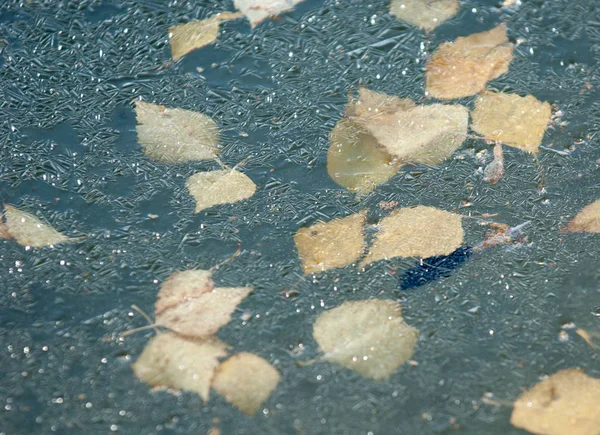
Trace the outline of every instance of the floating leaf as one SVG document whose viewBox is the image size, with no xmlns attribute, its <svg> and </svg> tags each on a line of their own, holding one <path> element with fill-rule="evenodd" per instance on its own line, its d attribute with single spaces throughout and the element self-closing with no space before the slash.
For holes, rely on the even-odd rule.
<svg viewBox="0 0 600 435">
<path fill-rule="evenodd" d="M 392 0 L 390 6 L 390 13 L 400 19 L 412 25 L 417 26 L 429 32 L 442 23 L 456 14 L 460 6 L 459 0 Z"/>
<path fill-rule="evenodd" d="M 196 202 L 195 214 L 215 205 L 231 203 L 250 198 L 256 192 L 256 186 L 250 178 L 235 169 L 195 173 L 187 180 L 186 185 L 189 192 L 194 198 Z"/>
<path fill-rule="evenodd" d="M 169 163 L 181 163 L 190 161 L 215 159 L 218 154 L 219 133 L 215 122 L 205 115 L 200 113 L 178 108 L 171 108 L 138 100 L 135 109 L 138 124 L 136 128 L 139 142 L 142 146 L 146 155 L 152 158 Z"/>
<path fill-rule="evenodd" d="M 596 435 L 600 433 L 600 380 L 586 375 L 581 369 L 568 369 L 557 372 L 536 385 L 530 390 L 524 393 L 515 403 L 510 422 L 515 426 L 537 434 L 552 435 Z"/>
<path fill-rule="evenodd" d="M 343 218 L 335 219 L 326 223 L 319 222 L 309 227 L 299 229 L 295 235 L 294 240 L 301 260 L 305 275 L 322 272 L 332 268 L 345 267 L 358 259 L 363 252 L 364 242 L 363 227 L 366 217 L 366 210 Z"/>
<path fill-rule="evenodd" d="M 313 326 L 313 335 L 323 353 L 322 360 L 337 363 L 349 369 L 355 370 L 362 375 L 377 380 L 389 377 L 395 370 L 412 357 L 415 345 L 419 335 L 419 331 L 405 323 L 401 314 L 401 305 L 394 301 L 386 300 L 369 299 L 360 301 L 348 301 L 336 308 L 326 311 L 319 315 Z"/>
<path fill-rule="evenodd" d="M 261 405 L 271 394 L 276 387 L 280 379 L 280 375 L 277 370 L 262 358 L 251 353 L 243 352 L 231 357 L 220 365 L 214 379 L 213 388 L 228 401 L 246 414 L 251 416 L 259 409 Z"/>
<path fill-rule="evenodd" d="M 159 314 L 179 304 L 192 298 L 199 297 L 213 290 L 215 285 L 212 279 L 212 272 L 209 270 L 187 270 L 174 272 L 162 284 L 155 305 L 155 313 Z"/>
<path fill-rule="evenodd" d="M 497 183 L 502 177 L 504 173 L 504 163 L 502 146 L 499 142 L 494 147 L 493 152 L 494 158 L 492 162 L 485 167 L 484 174 L 484 180 L 493 184 Z"/>
<path fill-rule="evenodd" d="M 379 230 L 367 256 L 361 264 L 365 265 L 383 259 L 398 257 L 430 257 L 440 255 L 448 255 L 461 246 L 463 239 L 462 217 L 456 214 L 430 207 L 422 206 L 411 208 L 402 208 L 394 211 L 379 222 Z"/>
<path fill-rule="evenodd" d="M 484 90 L 486 83 L 500 76 L 508 71 L 509 65 L 513 57 L 513 45 L 508 42 L 505 23 L 488 31 L 474 34 L 464 37 L 460 37 L 451 43 L 443 43 L 432 56 L 426 66 L 426 90 L 430 96 L 442 99 L 450 99 L 466 97 Z"/>
<path fill-rule="evenodd" d="M 49 225 L 43 222 L 32 214 L 22 211 L 11 205 L 4 205 L 4 216 L 5 222 L 0 229 L 2 233 L 2 238 L 14 238 L 18 244 L 36 248 L 50 246 L 75 240 L 68 237 L 60 233 Z"/>
<path fill-rule="evenodd" d="M 586 206 L 571 220 L 564 231 L 567 232 L 579 232 L 600 233 L 600 199 Z"/>
<path fill-rule="evenodd" d="M 253 28 L 267 18 L 276 16 L 284 12 L 292 9 L 297 4 L 305 0 L 234 0 L 234 6 L 244 14 L 250 22 L 252 28 Z"/>
<path fill-rule="evenodd" d="M 153 337 L 148 343 L 140 356 L 133 366 L 133 370 L 138 378 L 151 386 L 190 391 L 199 394 L 205 402 L 209 399 L 210 386 L 219 363 L 219 358 L 226 357 L 228 345 L 214 338 L 203 340 L 198 340 L 183 338 L 174 333 L 166 332 Z"/>
<path fill-rule="evenodd" d="M 194 20 L 188 23 L 174 26 L 169 29 L 169 41 L 171 48 L 172 58 L 176 61 L 188 53 L 192 51 L 210 44 L 216 40 L 218 36 L 220 22 L 230 20 L 236 19 L 242 16 L 242 13 L 223 12 L 202 20 Z"/>
<path fill-rule="evenodd" d="M 514 94 L 486 91 L 475 100 L 475 108 L 472 112 L 472 130 L 482 135 L 488 140 L 492 140 L 533 153 L 537 153 L 545 132 L 549 120 L 551 116 L 551 107 L 549 103 L 540 101 L 530 95 L 523 97 Z"/>
</svg>

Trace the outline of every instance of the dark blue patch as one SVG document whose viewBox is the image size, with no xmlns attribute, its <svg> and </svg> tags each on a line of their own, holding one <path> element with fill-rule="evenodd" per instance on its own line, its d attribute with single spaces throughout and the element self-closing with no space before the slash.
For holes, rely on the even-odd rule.
<svg viewBox="0 0 600 435">
<path fill-rule="evenodd" d="M 399 285 L 401 290 L 406 290 L 424 285 L 437 279 L 449 276 L 467 260 L 473 253 L 472 247 L 464 246 L 457 249 L 449 255 L 441 256 L 435 256 L 424 259 L 417 264 L 406 271 L 399 279 Z"/>
</svg>

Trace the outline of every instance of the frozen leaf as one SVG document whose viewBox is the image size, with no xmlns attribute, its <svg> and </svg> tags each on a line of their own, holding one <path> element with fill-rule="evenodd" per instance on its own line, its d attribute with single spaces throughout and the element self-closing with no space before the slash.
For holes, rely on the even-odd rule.
<svg viewBox="0 0 600 435">
<path fill-rule="evenodd" d="M 214 338 L 203 340 L 188 339 L 169 332 L 158 335 L 151 339 L 138 359 L 133 365 L 133 369 L 137 377 L 144 382 L 154 387 L 161 387 L 194 392 L 200 395 L 206 403 L 209 398 L 210 386 L 219 363 L 219 358 L 226 357 L 228 345 Z"/>
<path fill-rule="evenodd" d="M 459 0 L 392 0 L 390 6 L 390 13 L 400 19 L 412 25 L 417 26 L 429 32 L 448 19 L 455 15 L 460 6 Z"/>
<path fill-rule="evenodd" d="M 168 309 L 172 308 L 180 303 L 202 295 L 211 291 L 214 289 L 214 283 L 212 279 L 212 272 L 208 270 L 187 270 L 183 271 L 178 271 L 170 275 L 162 284 L 159 291 L 155 305 L 155 313 L 159 314 Z"/>
<path fill-rule="evenodd" d="M 567 232 L 579 232 L 600 233 L 600 199 L 586 206 L 571 220 L 564 231 Z"/>
<path fill-rule="evenodd" d="M 4 216 L 5 222 L 2 226 L 2 238 L 14 238 L 19 245 L 37 248 L 54 245 L 75 240 L 60 233 L 49 225 L 43 222 L 32 214 L 22 211 L 11 205 L 4 205 Z"/>
<path fill-rule="evenodd" d="M 251 353 L 243 352 L 231 357 L 220 365 L 214 379 L 213 386 L 216 391 L 232 404 L 248 415 L 253 415 L 268 398 L 276 387 L 280 379 L 280 375 L 277 370 L 262 358 Z"/>
<path fill-rule="evenodd" d="M 196 202 L 195 213 L 196 214 L 215 205 L 231 203 L 250 198 L 256 192 L 256 186 L 250 178 L 235 169 L 195 173 L 187 180 L 186 185 L 189 192 L 194 198 Z"/>
<path fill-rule="evenodd" d="M 522 428 L 532 433 L 548 435 L 598 435 L 600 431 L 600 380 L 586 375 L 582 370 L 574 369 L 568 369 L 557 372 L 536 385 L 530 390 L 524 393 L 515 403 L 511 418 L 511 424 L 518 428 Z"/>
<path fill-rule="evenodd" d="M 474 34 L 464 37 L 460 37 L 451 43 L 443 43 L 432 56 L 426 66 L 426 90 L 430 96 L 442 99 L 450 99 L 466 97 L 484 90 L 486 83 L 500 76 L 508 71 L 509 65 L 513 57 L 513 45 L 508 42 L 505 23 L 488 31 Z"/>
<path fill-rule="evenodd" d="M 337 363 L 349 369 L 355 370 L 364 376 L 378 380 L 389 377 L 395 370 L 412 357 L 415 345 L 419 335 L 419 331 L 405 323 L 401 314 L 401 305 L 394 301 L 388 300 L 369 299 L 360 301 L 348 301 L 336 308 L 326 311 L 319 315 L 313 326 L 313 335 L 323 355 L 322 359 L 331 362 Z"/>
<path fill-rule="evenodd" d="M 396 210 L 381 220 L 378 233 L 366 257 L 361 264 L 365 265 L 383 259 L 388 259 L 396 257 L 420 257 L 424 258 L 441 255 L 448 255 L 461 246 L 463 239 L 462 216 L 432 207 L 420 206 L 412 208 L 403 208 Z"/>
<path fill-rule="evenodd" d="M 188 23 L 174 26 L 169 29 L 169 40 L 171 48 L 172 58 L 176 61 L 188 53 L 194 50 L 205 46 L 212 43 L 217 39 L 219 30 L 219 25 L 221 21 L 236 19 L 243 15 L 240 13 L 223 12 L 203 20 L 195 20 Z"/>
<path fill-rule="evenodd" d="M 551 116 L 551 107 L 549 103 L 540 101 L 530 95 L 523 97 L 516 95 L 490 91 L 486 91 L 475 100 L 475 108 L 472 112 L 472 130 L 482 135 L 488 140 L 492 140 L 533 153 L 537 153 L 545 132 L 547 124 Z"/>
<path fill-rule="evenodd" d="M 138 124 L 136 128 L 139 142 L 142 146 L 146 155 L 152 158 L 169 163 L 179 163 L 191 161 L 216 159 L 218 153 L 219 131 L 214 121 L 200 113 L 178 108 L 171 108 L 138 100 L 135 109 Z"/>
<path fill-rule="evenodd" d="M 485 167 L 484 174 L 484 180 L 493 184 L 497 183 L 502 177 L 504 173 L 504 163 L 502 146 L 499 142 L 494 147 L 493 152 L 494 158 L 492 162 Z"/>
<path fill-rule="evenodd" d="M 336 219 L 325 223 L 319 222 L 311 226 L 299 229 L 293 238 L 302 263 L 304 274 L 318 273 L 332 268 L 345 267 L 358 259 L 363 252 L 364 242 L 363 227 L 366 217 L 366 210 L 344 218 Z"/>
<path fill-rule="evenodd" d="M 234 6 L 244 14 L 250 22 L 252 28 L 259 24 L 266 18 L 276 16 L 284 12 L 292 9 L 297 4 L 305 0 L 234 0 Z"/>
</svg>

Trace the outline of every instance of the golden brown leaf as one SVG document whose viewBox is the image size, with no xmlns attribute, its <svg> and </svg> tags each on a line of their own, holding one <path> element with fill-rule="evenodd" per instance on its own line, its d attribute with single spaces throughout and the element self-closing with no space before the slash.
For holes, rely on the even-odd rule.
<svg viewBox="0 0 600 435">
<path fill-rule="evenodd" d="M 412 357 L 419 334 L 418 330 L 406 324 L 402 318 L 401 305 L 394 301 L 370 299 L 359 301 L 347 301 L 338 307 L 321 313 L 313 325 L 313 335 L 323 353 L 322 360 L 336 363 L 358 372 L 363 376 L 379 380 L 387 378 L 405 362 Z"/>
<path fill-rule="evenodd" d="M 250 22 L 252 28 L 253 28 L 267 18 L 279 15 L 283 12 L 290 10 L 297 4 L 305 0 L 234 0 L 234 6 L 244 14 Z"/>
<path fill-rule="evenodd" d="M 244 174 L 234 169 L 195 173 L 187 180 L 186 185 L 189 192 L 194 198 L 196 202 L 195 214 L 213 206 L 235 202 L 250 198 L 256 192 L 256 186 L 252 180 Z"/>
<path fill-rule="evenodd" d="M 417 26 L 429 32 L 448 19 L 455 15 L 460 6 L 459 0 L 392 0 L 390 6 L 390 13 L 400 19 L 412 25 Z"/>
<path fill-rule="evenodd" d="M 579 232 L 600 233 L 600 199 L 599 199 L 584 207 L 569 223 L 564 232 Z"/>
<path fill-rule="evenodd" d="M 536 434 L 553 435 L 600 435 L 600 379 L 589 377 L 580 369 L 567 369 L 556 373 L 537 384 L 530 390 L 524 393 L 515 403 L 510 422 L 515 426 Z"/>
<path fill-rule="evenodd" d="M 549 103 L 540 101 L 530 95 L 523 97 L 517 95 L 487 91 L 476 99 L 475 108 L 472 112 L 472 130 L 482 135 L 488 140 L 492 140 L 533 153 L 537 153 L 545 132 L 549 120 L 551 116 L 551 107 Z"/>
<path fill-rule="evenodd" d="M 332 268 L 344 267 L 355 261 L 361 256 L 364 245 L 363 227 L 366 217 L 366 210 L 344 218 L 336 219 L 325 223 L 319 222 L 311 226 L 299 229 L 293 238 L 300 257 L 305 275 L 322 272 Z"/>
<path fill-rule="evenodd" d="M 474 34 L 464 37 L 460 37 L 451 43 L 442 43 L 426 65 L 426 90 L 430 96 L 441 99 L 450 99 L 466 97 L 477 93 L 485 89 L 486 83 L 498 77 L 507 72 L 513 57 L 513 45 L 508 42 L 505 23 L 488 31 Z"/>
<path fill-rule="evenodd" d="M 75 240 L 60 233 L 49 225 L 43 222 L 32 214 L 22 211 L 11 205 L 4 205 L 4 215 L 5 223 L 2 227 L 3 238 L 14 238 L 19 245 L 36 248 L 55 245 Z"/>
<path fill-rule="evenodd" d="M 280 375 L 277 370 L 261 357 L 246 352 L 242 352 L 231 357 L 220 365 L 214 379 L 213 386 L 216 391 L 232 404 L 248 415 L 254 415 L 264 401 L 268 399 L 280 380 Z"/>
</svg>

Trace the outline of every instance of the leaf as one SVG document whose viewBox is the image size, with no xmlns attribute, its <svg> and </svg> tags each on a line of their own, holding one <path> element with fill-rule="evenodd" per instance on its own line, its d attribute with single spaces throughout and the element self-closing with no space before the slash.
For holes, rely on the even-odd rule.
<svg viewBox="0 0 600 435">
<path fill-rule="evenodd" d="M 484 174 L 484 180 L 492 184 L 498 183 L 504 174 L 504 163 L 502 145 L 498 142 L 494 147 L 493 152 L 494 158 L 492 162 L 485 167 Z"/>
<path fill-rule="evenodd" d="M 195 214 L 213 206 L 235 202 L 250 198 L 256 192 L 256 186 L 252 180 L 244 174 L 234 169 L 227 169 L 214 171 L 197 173 L 193 175 L 187 180 L 186 185 L 189 192 L 194 198 L 196 202 Z"/>
<path fill-rule="evenodd" d="M 486 91 L 475 100 L 475 109 L 471 112 L 472 120 L 471 129 L 482 135 L 488 140 L 492 140 L 533 153 L 537 153 L 545 132 L 549 120 L 551 116 L 551 107 L 549 103 L 540 101 L 530 95 L 523 97 L 516 95 L 490 91 Z"/>
<path fill-rule="evenodd" d="M 477 93 L 485 89 L 486 83 L 506 73 L 513 58 L 513 45 L 508 42 L 505 23 L 500 25 L 488 31 L 474 34 L 464 37 L 460 37 L 451 43 L 443 43 L 432 56 L 426 66 L 426 91 L 430 96 L 441 99 L 450 99 L 466 97 Z"/>
<path fill-rule="evenodd" d="M 292 9 L 297 4 L 305 0 L 234 0 L 234 4 L 235 8 L 241 11 L 249 19 L 252 29 L 266 18 L 276 16 L 284 12 Z"/>
<path fill-rule="evenodd" d="M 564 230 L 564 232 L 579 232 L 600 233 L 600 199 L 599 199 L 586 206 L 572 219 Z"/>
<path fill-rule="evenodd" d="M 209 270 L 187 270 L 174 272 L 162 284 L 155 305 L 155 313 L 160 314 L 166 310 L 174 307 L 184 301 L 200 296 L 213 290 L 215 285 L 212 279 L 212 272 Z"/>
<path fill-rule="evenodd" d="M 521 395 L 515 403 L 511 417 L 511 424 L 518 428 L 522 428 L 532 433 L 548 435 L 597 435 L 600 431 L 600 380 L 586 375 L 581 369 L 568 369 L 557 372 L 536 385 L 530 390 Z"/>
<path fill-rule="evenodd" d="M 412 25 L 417 26 L 429 32 L 442 23 L 456 14 L 460 6 L 459 0 L 392 0 L 390 6 L 390 13 L 400 19 Z"/>
<path fill-rule="evenodd" d="M 61 243 L 70 242 L 75 240 L 64 235 L 55 230 L 54 228 L 40 220 L 32 214 L 22 211 L 11 205 L 4 205 L 4 214 L 5 224 L 2 225 L 2 238 L 14 238 L 18 244 L 23 246 L 37 248 L 56 245 Z"/>
<path fill-rule="evenodd" d="M 323 354 L 322 359 L 356 371 L 362 375 L 377 380 L 386 379 L 413 355 L 415 345 L 419 335 L 419 331 L 405 323 L 401 314 L 401 305 L 395 301 L 387 300 L 370 299 L 359 301 L 347 301 L 338 307 L 321 313 L 313 325 L 313 336 Z"/>
<path fill-rule="evenodd" d="M 216 159 L 218 153 L 219 131 L 214 121 L 200 113 L 178 108 L 168 108 L 164 106 L 137 100 L 135 108 L 138 125 L 136 129 L 139 142 L 142 146 L 146 155 L 152 158 L 169 163 L 182 163 L 191 161 Z"/>
<path fill-rule="evenodd" d="M 251 353 L 243 352 L 231 357 L 220 365 L 216 374 L 213 384 L 214 389 L 228 401 L 249 416 L 254 415 L 261 405 L 271 394 L 276 387 L 280 379 L 280 375 L 277 370 L 262 358 Z"/>
<path fill-rule="evenodd" d="M 169 41 L 171 48 L 172 59 L 176 61 L 188 53 L 192 51 L 212 43 L 218 38 L 219 26 L 222 21 L 237 19 L 243 15 L 241 13 L 223 12 L 202 20 L 194 20 L 188 23 L 174 26 L 169 29 Z"/>
<path fill-rule="evenodd" d="M 354 262 L 362 255 L 364 244 L 363 226 L 366 219 L 366 210 L 343 218 L 332 220 L 326 223 L 319 222 L 309 227 L 299 229 L 293 238 L 300 257 L 305 275 L 322 272 L 332 268 L 344 267 Z"/>
<path fill-rule="evenodd" d="M 209 399 L 210 387 L 216 370 L 219 364 L 219 359 L 227 356 L 226 350 L 228 345 L 212 337 L 206 340 L 197 340 L 184 338 L 173 333 L 166 332 L 153 337 L 148 343 L 140 356 L 133 366 L 136 376 L 142 381 L 152 386 L 195 392 L 201 396 L 206 403 Z"/>
<path fill-rule="evenodd" d="M 361 262 L 363 266 L 382 259 L 388 259 L 396 257 L 420 257 L 424 258 L 450 254 L 462 245 L 464 232 L 462 226 L 462 216 L 432 207 L 417 206 L 413 208 L 405 208 L 397 209 L 381 220 L 379 224 L 379 230 L 366 258 Z"/>
</svg>

